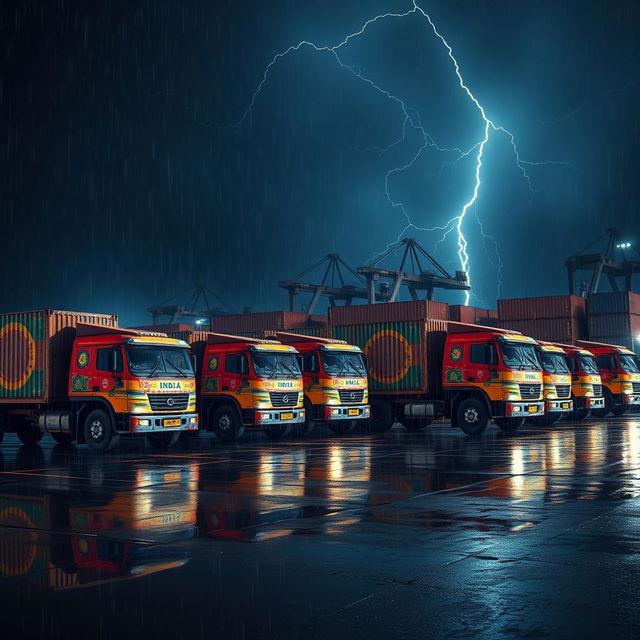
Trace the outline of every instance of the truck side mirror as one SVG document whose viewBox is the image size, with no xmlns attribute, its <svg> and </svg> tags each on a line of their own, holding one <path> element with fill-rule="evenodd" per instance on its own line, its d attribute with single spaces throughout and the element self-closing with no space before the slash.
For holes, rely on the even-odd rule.
<svg viewBox="0 0 640 640">
<path fill-rule="evenodd" d="M 497 354 L 495 346 L 491 344 L 486 345 L 486 355 L 486 361 L 490 366 L 494 366 L 498 364 Z"/>
<path fill-rule="evenodd" d="M 363 353 L 362 354 L 361 353 L 363 360 L 365 368 L 368 374 L 369 368 L 369 359 L 367 355 Z"/>
<path fill-rule="evenodd" d="M 197 364 L 196 360 L 196 356 L 193 354 L 191 354 L 190 357 L 191 362 L 194 373 L 196 370 L 196 364 Z"/>
<path fill-rule="evenodd" d="M 109 353 L 109 371 L 114 373 L 118 372 L 119 368 L 118 357 L 119 353 L 117 349 L 113 348 Z"/>
<path fill-rule="evenodd" d="M 248 375 L 249 371 L 248 365 L 248 361 L 246 355 L 241 355 L 240 358 L 239 369 L 239 373 L 242 375 Z"/>
</svg>

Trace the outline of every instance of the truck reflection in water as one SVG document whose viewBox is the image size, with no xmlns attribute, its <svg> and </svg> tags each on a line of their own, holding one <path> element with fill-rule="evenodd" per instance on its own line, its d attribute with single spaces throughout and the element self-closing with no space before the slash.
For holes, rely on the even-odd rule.
<svg viewBox="0 0 640 640">
<path fill-rule="evenodd" d="M 135 578 L 180 567 L 188 562 L 188 555 L 178 547 L 165 546 L 159 543 L 173 543 L 195 537 L 198 468 L 195 464 L 174 469 L 140 469 L 136 473 L 133 487 L 129 485 L 121 491 L 88 489 L 90 482 L 84 482 L 81 490 L 72 485 L 65 487 L 22 487 L 18 493 L 0 493 L 0 579 L 25 579 L 29 585 L 52 590 L 91 586 L 100 583 Z"/>
</svg>

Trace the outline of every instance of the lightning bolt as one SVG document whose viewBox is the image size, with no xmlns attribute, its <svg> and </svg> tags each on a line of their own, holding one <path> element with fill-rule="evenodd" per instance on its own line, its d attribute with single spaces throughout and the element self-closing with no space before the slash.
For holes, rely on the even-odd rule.
<svg viewBox="0 0 640 640">
<path fill-rule="evenodd" d="M 404 116 L 402 136 L 381 151 L 380 156 L 405 140 L 409 126 L 421 136 L 421 143 L 416 151 L 404 165 L 390 169 L 385 176 L 384 185 L 386 197 L 391 207 L 399 209 L 406 220 L 406 224 L 395 241 L 387 245 L 387 249 L 402 238 L 407 231 L 412 228 L 421 231 L 443 231 L 442 236 L 435 246 L 441 245 L 454 230 L 457 236 L 457 254 L 461 270 L 467 273 L 468 281 L 471 286 L 471 271 L 468 241 L 465 236 L 465 223 L 469 212 L 477 202 L 480 189 L 485 148 L 492 135 L 501 134 L 507 136 L 513 150 L 515 162 L 527 184 L 532 199 L 535 193 L 530 175 L 527 171 L 527 166 L 564 165 L 569 167 L 568 163 L 554 161 L 532 162 L 523 160 L 518 149 L 514 134 L 502 126 L 498 125 L 488 117 L 485 109 L 465 82 L 457 59 L 450 44 L 438 30 L 432 19 L 418 4 L 416 0 L 412 0 L 412 7 L 403 13 L 383 13 L 366 20 L 359 30 L 349 34 L 336 44 L 329 46 L 303 40 L 274 55 L 266 67 L 261 79 L 240 119 L 234 126 L 239 127 L 250 118 L 258 96 L 266 83 L 272 68 L 282 59 L 304 47 L 333 56 L 338 65 L 362 82 L 399 106 Z M 419 15 L 427 21 L 431 31 L 444 47 L 451 62 L 459 85 L 476 108 L 483 122 L 482 137 L 468 150 L 440 147 L 423 126 L 418 112 L 406 104 L 403 100 L 364 75 L 361 70 L 344 63 L 338 52 L 355 38 L 361 37 L 371 25 L 384 20 L 405 18 L 412 15 Z M 391 193 L 389 182 L 392 177 L 411 168 L 428 149 L 443 153 L 454 154 L 454 163 L 473 154 L 475 159 L 474 179 L 471 194 L 460 210 L 443 225 L 431 227 L 423 227 L 415 224 L 402 201 L 394 198 Z M 494 237 L 486 235 L 476 212 L 476 219 L 486 246 L 486 239 L 492 240 L 498 260 L 498 279 L 501 280 L 502 264 Z M 465 290 L 465 304 L 469 305 L 470 293 Z M 376 255 L 382 255 L 386 249 Z"/>
</svg>

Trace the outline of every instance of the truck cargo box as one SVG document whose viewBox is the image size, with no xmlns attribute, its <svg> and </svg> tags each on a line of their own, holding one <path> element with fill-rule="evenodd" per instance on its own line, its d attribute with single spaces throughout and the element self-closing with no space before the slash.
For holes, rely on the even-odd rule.
<svg viewBox="0 0 640 640">
<path fill-rule="evenodd" d="M 334 307 L 329 307 L 329 326 L 333 326 L 367 324 L 381 322 L 397 322 L 418 321 L 427 319 L 445 321 L 449 319 L 449 305 L 445 303 L 425 300 L 416 301 L 383 303 Z"/>
<path fill-rule="evenodd" d="M 419 394 L 427 392 L 437 395 L 441 386 L 441 367 L 447 327 L 447 322 L 442 320 L 423 320 L 397 321 L 351 324 L 332 327 L 333 337 L 361 347 L 368 359 L 369 388 L 372 393 L 395 394 Z"/>
<path fill-rule="evenodd" d="M 49 310 L 0 314 L 0 403 L 27 403 L 34 404 L 67 399 L 68 374 L 72 347 L 75 336 L 75 328 L 78 323 L 89 323 L 112 327 L 118 327 L 118 315 L 98 314 Z"/>
</svg>

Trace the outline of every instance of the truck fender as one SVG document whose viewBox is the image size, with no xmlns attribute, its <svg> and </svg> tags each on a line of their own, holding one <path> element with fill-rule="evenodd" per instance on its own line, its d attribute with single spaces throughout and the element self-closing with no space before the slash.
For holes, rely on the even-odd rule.
<svg viewBox="0 0 640 640">
<path fill-rule="evenodd" d="M 95 409 L 101 409 L 106 411 L 110 417 L 115 428 L 117 429 L 117 423 L 115 413 L 110 403 L 101 397 L 84 397 L 77 400 L 73 400 L 73 414 L 74 418 L 73 423 L 72 432 L 79 444 L 84 443 L 84 436 L 82 427 L 84 419 L 89 412 Z"/>
<path fill-rule="evenodd" d="M 242 411 L 240 406 L 236 399 L 232 396 L 225 396 L 217 396 L 214 398 L 207 398 L 202 400 L 200 415 L 200 419 L 204 422 L 204 429 L 208 430 L 209 421 L 214 412 L 221 406 L 226 405 L 230 405 L 234 406 L 241 420 L 242 420 Z"/>
<path fill-rule="evenodd" d="M 458 427 L 456 416 L 459 404 L 464 400 L 471 397 L 476 397 L 481 399 L 485 403 L 490 417 L 494 414 L 491 407 L 491 403 L 487 395 L 483 390 L 476 387 L 463 387 L 451 392 L 448 398 L 449 402 L 448 401 L 452 426 Z"/>
</svg>

